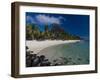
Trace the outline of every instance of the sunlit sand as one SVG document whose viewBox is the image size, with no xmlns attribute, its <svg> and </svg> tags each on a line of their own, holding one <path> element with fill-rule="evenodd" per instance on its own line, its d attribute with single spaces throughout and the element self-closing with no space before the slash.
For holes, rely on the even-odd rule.
<svg viewBox="0 0 100 80">
<path fill-rule="evenodd" d="M 70 43 L 75 43 L 81 41 L 79 40 L 63 40 L 65 41 L 61 40 L 50 40 L 40 41 L 32 40 L 30 41 L 26 41 L 26 44 L 29 48 L 29 50 L 33 51 L 33 54 L 37 54 L 42 50 L 48 47 L 57 45 L 61 44 Z"/>
</svg>

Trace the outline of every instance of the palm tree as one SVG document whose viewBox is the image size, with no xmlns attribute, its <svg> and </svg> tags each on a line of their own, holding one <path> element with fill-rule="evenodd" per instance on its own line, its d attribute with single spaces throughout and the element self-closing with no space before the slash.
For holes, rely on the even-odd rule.
<svg viewBox="0 0 100 80">
<path fill-rule="evenodd" d="M 34 25 L 33 27 L 33 31 L 34 39 L 39 39 L 40 35 L 40 31 L 37 25 Z"/>
<path fill-rule="evenodd" d="M 48 25 L 46 23 L 44 30 L 45 28 L 45 35 L 44 33 L 45 39 L 50 39 L 50 34 Z"/>
<path fill-rule="evenodd" d="M 32 40 L 33 35 L 32 34 L 32 24 L 31 26 L 30 24 L 26 26 L 26 39 L 28 40 Z"/>
</svg>

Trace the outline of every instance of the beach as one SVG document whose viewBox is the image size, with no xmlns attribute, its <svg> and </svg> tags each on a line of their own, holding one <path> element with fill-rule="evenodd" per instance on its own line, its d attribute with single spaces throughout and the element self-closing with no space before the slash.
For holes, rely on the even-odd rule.
<svg viewBox="0 0 100 80">
<path fill-rule="evenodd" d="M 37 54 L 42 50 L 48 47 L 49 47 L 62 44 L 66 44 L 69 43 L 67 44 L 72 43 L 80 42 L 80 40 L 63 40 L 65 41 L 61 40 L 46 40 L 42 41 L 32 40 L 31 41 L 27 40 L 26 42 L 26 46 L 30 47 L 29 48 L 29 50 L 33 51 L 33 54 Z"/>
<path fill-rule="evenodd" d="M 27 66 L 27 67 L 38 66 L 50 66 L 65 65 L 74 65 L 85 64 L 89 64 L 89 43 L 88 41 L 76 40 L 52 40 L 38 41 L 32 40 L 34 41 L 27 41 L 26 44 L 27 42 L 27 47 L 28 47 L 26 51 L 27 55 L 26 53 L 27 56 L 26 57 L 27 64 L 26 62 Z M 42 62 L 41 60 L 42 58 Z"/>
</svg>

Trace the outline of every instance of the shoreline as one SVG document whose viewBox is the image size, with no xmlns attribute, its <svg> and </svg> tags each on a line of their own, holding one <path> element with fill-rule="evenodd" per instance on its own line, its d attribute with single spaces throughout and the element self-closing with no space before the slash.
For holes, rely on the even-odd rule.
<svg viewBox="0 0 100 80">
<path fill-rule="evenodd" d="M 85 64 L 89 64 L 89 59 L 88 55 L 86 51 L 85 50 L 88 48 L 85 46 L 85 49 L 83 46 L 85 45 L 83 45 L 85 43 L 82 43 L 82 45 L 81 44 L 81 40 L 65 40 L 67 41 L 57 40 L 52 41 L 50 40 L 42 41 L 38 41 L 32 40 L 34 41 L 27 41 L 27 44 L 31 45 L 26 47 L 28 47 L 26 51 L 26 63 L 27 65 L 25 66 L 29 67 L 33 67 L 46 66 L 53 66 L 68 65 L 76 65 Z M 35 44 L 40 44 L 40 43 L 43 45 L 37 45 Z M 35 47 L 36 46 L 39 48 L 35 49 Z M 86 52 L 84 54 L 84 50 Z M 52 44 L 49 43 L 51 42 Z M 71 43 L 73 44 L 68 44 Z M 50 46 L 53 45 L 55 46 Z M 45 47 L 48 46 L 50 47 Z M 33 49 L 34 47 L 34 51 Z M 44 43 L 46 44 L 43 44 Z M 56 44 L 53 44 L 54 43 Z M 76 48 L 77 47 L 79 48 Z"/>
<path fill-rule="evenodd" d="M 72 43 L 80 42 L 82 40 L 63 40 L 65 41 L 61 40 L 48 40 L 42 41 L 33 40 L 29 41 L 26 41 L 26 46 L 28 46 L 30 48 L 28 49 L 34 52 L 31 54 L 37 54 L 42 50 L 48 47 L 57 45 L 62 44 L 64 44 L 69 43 L 67 44 Z"/>
</svg>

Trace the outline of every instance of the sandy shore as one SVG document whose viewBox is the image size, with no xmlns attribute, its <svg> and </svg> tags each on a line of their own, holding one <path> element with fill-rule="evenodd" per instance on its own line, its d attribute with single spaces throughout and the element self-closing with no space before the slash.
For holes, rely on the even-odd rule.
<svg viewBox="0 0 100 80">
<path fill-rule="evenodd" d="M 39 41 L 34 40 L 30 41 L 26 41 L 26 46 L 30 47 L 29 48 L 29 50 L 33 51 L 33 54 L 35 54 L 39 53 L 42 49 L 52 46 L 61 44 L 70 43 L 75 43 L 81 41 L 79 40 L 64 40 L 66 41 L 60 40 L 51 40 Z"/>
</svg>

